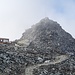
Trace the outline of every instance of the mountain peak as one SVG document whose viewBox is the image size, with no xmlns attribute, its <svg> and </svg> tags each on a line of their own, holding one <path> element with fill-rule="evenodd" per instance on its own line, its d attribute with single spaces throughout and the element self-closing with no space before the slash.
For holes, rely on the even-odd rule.
<svg viewBox="0 0 75 75">
<path fill-rule="evenodd" d="M 51 20 L 47 17 L 46 17 L 39 22 L 23 33 L 22 37 L 21 37 L 20 41 L 17 42 L 20 43 L 21 45 L 21 43 L 25 45 L 26 47 L 29 46 L 29 47 L 33 45 L 35 48 L 36 46 L 35 50 L 37 50 L 37 46 L 40 50 L 47 50 L 46 48 L 49 47 L 52 49 L 48 49 L 51 50 L 55 48 L 53 47 L 58 47 L 56 48 L 63 51 L 67 50 L 69 51 L 73 51 L 75 46 L 72 46 L 75 44 L 71 45 L 69 44 L 71 44 L 72 41 L 74 44 L 74 39 L 72 37 L 69 33 L 65 32 L 65 30 L 63 30 L 61 26 L 59 26 L 61 25 L 56 22 L 52 20 Z M 60 42 L 60 46 L 58 46 L 59 44 Z M 68 45 L 69 45 L 70 45 L 69 47 Z M 68 47 L 67 49 L 67 45 Z"/>
<path fill-rule="evenodd" d="M 41 20 L 51 20 L 47 17 L 46 17 Z"/>
<path fill-rule="evenodd" d="M 42 22 L 47 23 L 48 22 L 53 23 L 55 21 L 48 19 L 50 18 L 46 17 L 41 20 L 39 21 Z"/>
</svg>

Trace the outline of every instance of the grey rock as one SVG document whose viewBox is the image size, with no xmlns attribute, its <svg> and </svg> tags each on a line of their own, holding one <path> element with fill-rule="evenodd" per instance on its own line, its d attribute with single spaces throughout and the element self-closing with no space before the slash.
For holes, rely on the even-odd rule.
<svg viewBox="0 0 75 75">
<path fill-rule="evenodd" d="M 2 72 L 3 75 L 25 75 L 25 70 L 30 68 L 31 70 L 33 67 L 33 74 L 36 75 L 75 75 L 75 39 L 68 33 L 64 30 L 62 28 L 58 23 L 46 17 L 46 18 L 43 19 L 38 23 L 34 25 L 29 29 L 25 31 L 20 39 L 12 42 L 11 44 L 0 44 L 0 73 Z M 58 57 L 62 55 L 66 55 L 64 56 L 69 57 L 63 61 L 62 61 L 58 63 L 56 63 L 56 62 L 60 60 L 60 59 L 59 57 L 56 61 L 57 56 Z M 49 65 L 45 64 L 51 62 L 52 62 L 55 64 L 49 64 L 47 64 Z M 63 56 L 63 58 L 61 60 L 65 58 Z M 16 47 L 15 45 L 16 43 Z M 41 65 L 42 64 L 44 65 Z M 38 66 L 39 65 L 41 66 Z M 35 67 L 36 66 L 38 67 Z"/>
</svg>

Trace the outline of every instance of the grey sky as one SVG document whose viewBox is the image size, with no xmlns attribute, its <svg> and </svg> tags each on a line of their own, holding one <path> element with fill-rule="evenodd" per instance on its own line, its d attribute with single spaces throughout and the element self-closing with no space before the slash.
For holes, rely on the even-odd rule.
<svg viewBox="0 0 75 75">
<path fill-rule="evenodd" d="M 74 30 L 75 26 L 75 20 L 74 22 L 75 16 L 75 4 L 74 0 L 65 0 L 67 1 L 63 0 L 0 0 L 0 37 L 6 37 L 11 39 L 9 40 L 14 40 L 20 38 L 22 34 L 25 30 L 26 29 L 28 29 L 32 25 L 36 23 L 41 19 L 45 17 L 48 17 L 53 20 L 58 22 L 64 29 L 73 35 L 73 37 L 75 37 L 75 33 L 74 35 L 75 29 Z"/>
</svg>

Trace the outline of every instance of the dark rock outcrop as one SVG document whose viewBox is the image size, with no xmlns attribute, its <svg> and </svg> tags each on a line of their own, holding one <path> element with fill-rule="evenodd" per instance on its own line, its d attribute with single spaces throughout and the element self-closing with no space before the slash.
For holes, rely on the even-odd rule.
<svg viewBox="0 0 75 75">
<path fill-rule="evenodd" d="M 27 51 L 31 52 L 35 52 L 37 53 L 36 55 L 42 58 L 43 58 L 44 62 L 46 60 L 52 60 L 52 62 L 55 58 L 56 57 L 60 55 L 68 55 L 69 57 L 69 59 L 65 60 L 65 61 L 54 65 L 50 65 L 46 66 L 43 65 L 41 69 L 41 65 L 39 68 L 36 69 L 36 67 L 33 72 L 34 74 L 35 75 L 74 75 L 75 73 L 74 71 L 75 69 L 74 65 L 75 66 L 74 62 L 75 64 L 75 40 L 69 33 L 62 29 L 62 28 L 58 23 L 47 18 L 46 18 L 44 19 L 43 19 L 38 23 L 37 24 L 32 26 L 30 29 L 26 30 L 26 32 L 24 32 L 20 40 L 23 41 L 21 40 L 25 41 L 22 43 L 25 44 L 25 45 L 27 49 Z"/>
<path fill-rule="evenodd" d="M 39 50 L 42 52 L 48 52 L 46 51 L 50 52 L 51 50 L 51 55 L 53 51 L 56 52 L 60 53 L 61 51 L 61 53 L 66 52 L 64 53 L 69 52 L 74 52 L 75 50 L 75 41 L 74 37 L 73 39 L 71 35 L 61 28 L 61 27 L 58 23 L 47 18 L 45 18 L 43 19 L 38 23 L 37 24 L 32 26 L 30 29 L 26 30 L 26 32 L 24 32 L 20 40 L 23 40 L 24 42 L 24 43 L 28 49 L 29 50 L 30 49 L 31 50 L 35 50 L 39 52 Z"/>
</svg>

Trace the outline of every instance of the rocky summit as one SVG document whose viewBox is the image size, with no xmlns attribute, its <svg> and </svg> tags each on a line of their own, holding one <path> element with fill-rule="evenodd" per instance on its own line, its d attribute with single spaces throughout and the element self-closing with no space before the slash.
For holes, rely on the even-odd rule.
<svg viewBox="0 0 75 75">
<path fill-rule="evenodd" d="M 24 32 L 19 42 L 20 43 L 25 44 L 25 45 L 28 49 L 33 50 L 45 52 L 50 51 L 48 52 L 52 51 L 51 53 L 51 55 L 53 51 L 59 53 L 60 52 L 74 52 L 75 50 L 75 39 L 73 39 L 71 35 L 61 28 L 61 27 L 57 22 L 53 21 L 48 18 L 45 18 L 43 19 L 38 23 L 37 24 L 32 26 L 32 27 Z"/>
<path fill-rule="evenodd" d="M 34 25 L 23 33 L 21 38 L 18 40 L 11 42 L 13 43 L 7 44 L 9 43 L 5 44 L 0 44 L 0 75 L 75 75 L 75 40 L 69 33 L 62 29 L 62 27 L 56 22 L 46 17 L 46 18 L 43 19 L 39 22 Z"/>
</svg>

